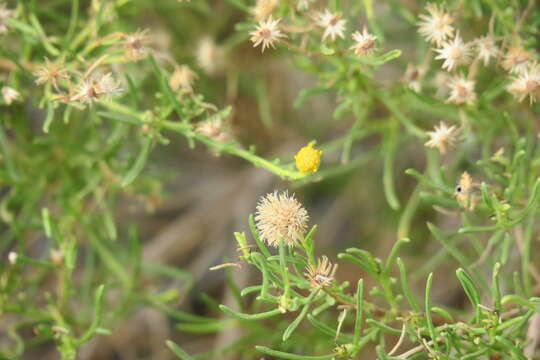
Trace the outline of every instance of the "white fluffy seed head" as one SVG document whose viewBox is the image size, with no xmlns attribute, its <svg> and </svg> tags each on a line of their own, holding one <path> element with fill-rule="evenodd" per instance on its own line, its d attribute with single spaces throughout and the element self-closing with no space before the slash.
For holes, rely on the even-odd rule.
<svg viewBox="0 0 540 360">
<path fill-rule="evenodd" d="M 354 51 L 357 56 L 368 56 L 373 54 L 376 48 L 377 43 L 376 42 L 376 36 L 368 32 L 369 31 L 364 27 L 363 32 L 357 31 L 351 35 L 355 42 L 350 49 Z"/>
<path fill-rule="evenodd" d="M 447 149 L 454 146 L 456 139 L 456 130 L 455 126 L 448 127 L 445 123 L 441 121 L 439 126 L 435 126 L 434 131 L 428 132 L 430 139 L 424 145 L 431 148 L 437 148 L 443 155 L 447 150 Z"/>
<path fill-rule="evenodd" d="M 255 30 L 250 33 L 251 37 L 250 39 L 253 44 L 253 47 L 256 47 L 262 44 L 262 53 L 267 48 L 271 47 L 273 48 L 275 47 L 274 43 L 279 42 L 281 39 L 287 37 L 280 29 L 279 25 L 280 19 L 273 20 L 272 15 L 265 20 L 260 21 L 258 25 Z"/>
<path fill-rule="evenodd" d="M 453 71 L 457 66 L 469 63 L 471 56 L 471 47 L 469 43 L 464 43 L 458 32 L 454 39 L 444 43 L 441 48 L 435 50 L 439 55 L 434 59 L 444 60 L 442 68 L 448 71 Z"/>
<path fill-rule="evenodd" d="M 450 95 L 447 101 L 458 105 L 467 104 L 469 105 L 474 103 L 477 98 L 475 91 L 475 81 L 467 79 L 463 76 L 456 76 L 450 80 L 449 85 L 450 91 Z"/>
<path fill-rule="evenodd" d="M 419 27 L 418 32 L 428 41 L 438 46 L 453 36 L 454 30 L 451 24 L 454 22 L 454 18 L 435 3 L 429 3 L 426 8 L 429 14 L 428 15 L 424 14 L 419 16 L 422 21 L 418 22 Z"/>
<path fill-rule="evenodd" d="M 276 191 L 266 195 L 260 199 L 256 208 L 255 221 L 261 237 L 269 246 L 278 247 L 282 238 L 287 245 L 292 246 L 302 239 L 306 231 L 309 218 L 308 213 L 296 199 L 294 195 L 290 195 L 286 192 L 279 193 Z"/>
<path fill-rule="evenodd" d="M 335 41 L 337 37 L 344 38 L 346 20 L 341 18 L 341 14 L 337 13 L 333 13 L 326 9 L 325 12 L 319 15 L 318 22 L 319 26 L 323 27 L 324 29 L 322 40 L 324 41 L 329 38 L 331 41 Z"/>
</svg>

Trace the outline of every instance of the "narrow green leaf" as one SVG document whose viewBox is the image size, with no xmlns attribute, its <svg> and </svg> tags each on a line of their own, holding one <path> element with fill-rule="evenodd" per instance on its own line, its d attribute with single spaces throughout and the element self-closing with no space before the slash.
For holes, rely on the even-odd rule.
<svg viewBox="0 0 540 360">
<path fill-rule="evenodd" d="M 166 340 L 166 344 L 167 346 L 176 356 L 182 360 L 194 360 L 194 358 L 192 357 L 177 345 L 173 342 L 170 340 Z"/>
<path fill-rule="evenodd" d="M 300 313 L 295 319 L 286 329 L 283 334 L 282 339 L 283 341 L 287 341 L 293 332 L 303 319 L 306 315 L 312 302 L 317 294 L 318 294 L 319 290 L 318 289 L 313 291 L 312 291 L 307 300 Z"/>
<path fill-rule="evenodd" d="M 358 345 L 361 335 L 363 315 L 363 304 L 364 298 L 363 294 L 364 290 L 364 284 L 363 279 L 359 279 L 357 286 L 357 289 L 355 298 L 356 308 L 356 315 L 354 327 L 354 332 L 353 345 L 356 346 Z"/>
<path fill-rule="evenodd" d="M 383 149 L 384 166 L 383 167 L 383 190 L 388 203 L 393 210 L 397 210 L 401 207 L 395 191 L 394 172 L 394 161 L 399 140 L 396 137 L 396 126 L 393 126 L 389 133 L 385 138 Z"/>
<path fill-rule="evenodd" d="M 42 220 L 45 233 L 45 235 L 49 238 L 51 238 L 52 233 L 52 229 L 50 215 L 48 208 L 42 208 Z"/>
<path fill-rule="evenodd" d="M 51 124 L 54 119 L 54 107 L 55 103 L 53 101 L 49 101 L 47 104 L 47 108 L 46 117 L 43 126 L 43 131 L 46 133 L 48 133 Z"/>
<path fill-rule="evenodd" d="M 143 169 L 147 161 L 150 150 L 152 143 L 152 138 L 148 137 L 145 141 L 141 150 L 136 160 L 130 169 L 125 176 L 121 184 L 124 187 L 132 183 L 140 173 Z"/>
<path fill-rule="evenodd" d="M 366 323 L 377 327 L 383 331 L 393 334 L 399 335 L 401 334 L 401 330 L 393 328 L 380 321 L 378 321 L 374 319 L 368 319 L 367 318 Z"/>
<path fill-rule="evenodd" d="M 369 56 L 355 57 L 356 60 L 361 63 L 374 66 L 379 66 L 385 63 L 397 58 L 401 56 L 402 52 L 398 49 L 395 49 L 379 56 Z"/>
<path fill-rule="evenodd" d="M 280 309 L 276 309 L 261 313 L 255 314 L 247 314 L 238 312 L 222 304 L 223 305 L 219 305 L 219 308 L 225 313 L 236 318 L 244 320 L 257 320 L 269 318 L 277 315 L 281 313 Z"/>
<path fill-rule="evenodd" d="M 397 261 L 400 273 L 400 279 L 403 292 L 409 304 L 413 310 L 417 313 L 421 312 L 420 308 L 415 299 L 409 287 L 409 277 L 408 279 L 405 266 L 403 262 L 400 258 L 397 258 Z"/>
<path fill-rule="evenodd" d="M 480 302 L 480 294 L 478 289 L 471 277 L 464 269 L 460 268 L 456 270 L 456 275 L 462 286 L 473 307 L 476 311 L 477 317 L 477 321 L 481 320 L 480 318 L 481 314 L 479 306 Z"/>
<path fill-rule="evenodd" d="M 219 321 L 192 323 L 181 323 L 176 325 L 176 328 L 181 331 L 198 334 L 213 333 L 219 332 L 233 326 L 237 322 L 234 320 L 230 320 L 228 321 Z"/>
<path fill-rule="evenodd" d="M 407 238 L 402 238 L 397 241 L 394 244 L 387 259 L 387 261 L 383 271 L 383 274 L 387 275 L 390 271 L 398 252 L 403 245 L 409 243 L 411 239 Z"/>
<path fill-rule="evenodd" d="M 256 349 L 264 354 L 272 356 L 283 359 L 300 360 L 324 360 L 328 359 L 329 360 L 335 357 L 335 354 L 331 354 L 318 356 L 314 356 L 298 355 L 274 350 L 264 346 L 255 346 Z"/>
<path fill-rule="evenodd" d="M 426 324 L 428 328 L 428 331 L 435 347 L 438 348 L 436 332 L 435 328 L 432 321 L 431 310 L 431 289 L 432 285 L 433 273 L 430 273 L 427 280 L 425 294 L 425 306 Z"/>
<path fill-rule="evenodd" d="M 88 330 L 78 339 L 74 342 L 78 345 L 82 345 L 91 339 L 95 334 L 101 322 L 102 314 L 102 310 L 104 290 L 104 284 L 98 286 L 95 293 L 94 302 L 94 308 L 95 306 L 94 314 L 94 318 Z"/>
<path fill-rule="evenodd" d="M 492 279 L 492 296 L 494 300 L 494 309 L 500 313 L 502 310 L 501 297 L 501 293 L 499 277 L 499 272 L 501 267 L 501 263 L 496 263 L 494 266 L 493 270 Z"/>
</svg>

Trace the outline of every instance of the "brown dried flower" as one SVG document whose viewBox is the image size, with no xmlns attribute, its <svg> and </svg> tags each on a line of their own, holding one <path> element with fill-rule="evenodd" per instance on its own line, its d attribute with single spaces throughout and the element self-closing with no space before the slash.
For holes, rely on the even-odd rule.
<svg viewBox="0 0 540 360">
<path fill-rule="evenodd" d="M 357 31 L 351 35 L 355 43 L 349 48 L 358 56 L 368 56 L 373 54 L 377 45 L 376 40 L 376 36 L 368 32 L 367 28 L 363 27 L 363 32 Z"/>
<path fill-rule="evenodd" d="M 58 92 L 59 91 L 58 84 L 58 80 L 63 79 L 67 80 L 70 76 L 67 70 L 63 69 L 64 62 L 62 61 L 55 64 L 51 63 L 47 57 L 45 57 L 45 65 L 33 73 L 36 78 L 35 82 L 37 85 L 41 85 L 50 82 Z"/>
<path fill-rule="evenodd" d="M 450 95 L 447 101 L 458 105 L 467 104 L 469 105 L 474 103 L 477 98 L 475 91 L 475 80 L 469 80 L 462 75 L 460 76 L 456 76 L 451 79 L 448 85 L 450 89 Z"/>
<path fill-rule="evenodd" d="M 15 101 L 20 99 L 20 93 L 15 89 L 7 86 L 3 86 L 1 90 L 2 95 L 4 99 L 4 101 L 6 105 L 10 105 Z"/>
<path fill-rule="evenodd" d="M 424 145 L 431 148 L 437 148 L 443 155 L 447 149 L 454 146 L 456 139 L 456 130 L 455 126 L 448 127 L 445 123 L 441 121 L 438 127 L 436 125 L 434 131 L 428 132 L 430 139 Z"/>
<path fill-rule="evenodd" d="M 126 58 L 133 60 L 136 60 L 144 58 L 148 55 L 148 49 L 146 46 L 148 42 L 148 29 L 143 30 L 139 30 L 132 34 L 125 34 L 124 40 L 122 42 L 125 52 Z"/>
<path fill-rule="evenodd" d="M 454 30 L 451 24 L 454 22 L 454 18 L 441 7 L 434 3 L 430 3 L 425 7 L 429 14 L 429 15 L 423 14 L 419 16 L 422 21 L 417 24 L 419 28 L 418 32 L 428 41 L 437 45 L 441 45 L 445 41 L 453 36 Z"/>
<path fill-rule="evenodd" d="M 530 104 L 534 103 L 540 96 L 540 65 L 535 64 L 514 78 L 508 87 L 508 91 L 518 98 L 519 101 L 523 101 L 527 97 L 529 96 Z"/>
<path fill-rule="evenodd" d="M 271 15 L 276 8 L 279 2 L 279 0 L 257 0 L 255 7 L 252 8 L 251 11 L 255 18 L 259 21 L 264 20 Z"/>
<path fill-rule="evenodd" d="M 477 200 L 473 193 L 473 190 L 476 185 L 474 183 L 472 177 L 467 173 L 469 172 L 464 172 L 461 176 L 458 184 L 456 187 L 455 192 L 456 198 L 459 204 L 464 208 L 469 210 L 473 210 L 477 202 Z"/>
<path fill-rule="evenodd" d="M 194 82 L 199 76 L 186 65 L 182 65 L 180 66 L 176 66 L 174 72 L 169 80 L 169 84 L 172 90 L 177 91 L 181 89 L 188 92 L 194 91 L 192 87 Z"/>
<path fill-rule="evenodd" d="M 118 81 L 113 78 L 111 72 L 104 75 L 94 75 L 89 79 L 85 80 L 78 86 L 74 95 L 70 97 L 70 101 L 78 101 L 82 103 L 90 103 L 101 98 L 117 94 L 121 92 L 122 90 Z"/>
<path fill-rule="evenodd" d="M 520 74 L 527 70 L 530 62 L 533 58 L 532 54 L 524 49 L 521 45 L 515 45 L 510 47 L 508 51 L 505 55 L 502 64 L 503 68 L 508 71 L 515 74 Z"/>
<path fill-rule="evenodd" d="M 311 286 L 312 288 L 325 287 L 329 286 L 333 282 L 336 270 L 337 270 L 337 264 L 332 265 L 332 264 L 325 255 L 317 260 L 317 265 L 309 264 L 306 268 L 306 272 L 304 272 L 304 276 L 310 280 Z"/>
<path fill-rule="evenodd" d="M 256 47 L 262 44 L 262 53 L 267 48 L 271 47 L 273 48 L 275 47 L 274 43 L 282 41 L 280 39 L 287 37 L 281 30 L 279 25 L 280 19 L 274 20 L 271 15 L 265 20 L 261 20 L 258 25 L 254 31 L 250 32 L 251 37 L 250 40 L 253 44 L 253 47 Z"/>
</svg>

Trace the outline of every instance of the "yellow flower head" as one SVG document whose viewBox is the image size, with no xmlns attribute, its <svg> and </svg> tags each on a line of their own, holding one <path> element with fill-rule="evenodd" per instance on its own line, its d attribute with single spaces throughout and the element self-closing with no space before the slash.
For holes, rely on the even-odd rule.
<svg viewBox="0 0 540 360">
<path fill-rule="evenodd" d="M 300 172 L 305 173 L 311 172 L 313 173 L 317 171 L 319 167 L 320 163 L 320 158 L 323 153 L 322 151 L 318 150 L 313 147 L 313 143 L 311 143 L 306 146 L 302 147 L 295 157 L 296 166 Z"/>
</svg>

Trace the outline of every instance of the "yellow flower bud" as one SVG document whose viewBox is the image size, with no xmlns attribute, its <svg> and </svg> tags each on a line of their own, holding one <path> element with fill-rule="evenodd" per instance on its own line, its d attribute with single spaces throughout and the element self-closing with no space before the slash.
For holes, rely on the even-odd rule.
<svg viewBox="0 0 540 360">
<path fill-rule="evenodd" d="M 296 166 L 300 172 L 305 173 L 311 172 L 313 173 L 317 171 L 319 167 L 320 163 L 320 158 L 323 152 L 314 148 L 312 142 L 306 146 L 300 149 L 300 150 L 295 157 Z"/>
</svg>

